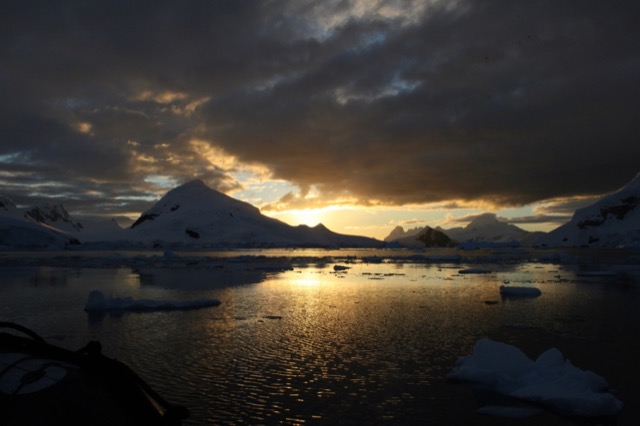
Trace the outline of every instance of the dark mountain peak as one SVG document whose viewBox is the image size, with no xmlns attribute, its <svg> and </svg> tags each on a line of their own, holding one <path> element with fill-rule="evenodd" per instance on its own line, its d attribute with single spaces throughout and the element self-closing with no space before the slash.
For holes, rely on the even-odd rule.
<svg viewBox="0 0 640 426">
<path fill-rule="evenodd" d="M 1 195 L 0 196 L 0 211 L 7 211 L 11 210 L 16 209 L 16 206 L 11 199 L 5 196 Z"/>
<path fill-rule="evenodd" d="M 455 242 L 449 237 L 444 233 L 438 230 L 432 228 L 427 226 L 417 235 L 416 240 L 423 242 L 425 245 L 425 247 L 451 247 L 455 246 Z"/>
<path fill-rule="evenodd" d="M 67 224 L 77 230 L 84 228 L 79 222 L 74 222 L 68 212 L 61 203 L 53 204 L 46 203 L 40 206 L 34 206 L 24 213 L 25 218 L 31 219 L 39 223 L 49 225 L 56 227 L 63 223 Z"/>
</svg>

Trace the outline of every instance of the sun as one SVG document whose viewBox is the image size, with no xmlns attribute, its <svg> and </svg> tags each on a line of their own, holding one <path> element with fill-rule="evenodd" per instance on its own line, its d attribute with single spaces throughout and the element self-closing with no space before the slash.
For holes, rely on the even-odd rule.
<svg viewBox="0 0 640 426">
<path fill-rule="evenodd" d="M 314 209 L 306 208 L 308 209 L 293 210 L 289 211 L 291 218 L 291 222 L 298 225 L 306 225 L 312 227 L 317 225 L 322 222 L 323 212 L 321 209 Z"/>
<path fill-rule="evenodd" d="M 325 218 L 325 209 L 318 209 L 306 208 L 304 209 L 294 209 L 271 213 L 266 213 L 270 216 L 283 221 L 293 226 L 304 225 L 311 227 L 313 227 L 323 222 Z"/>
</svg>

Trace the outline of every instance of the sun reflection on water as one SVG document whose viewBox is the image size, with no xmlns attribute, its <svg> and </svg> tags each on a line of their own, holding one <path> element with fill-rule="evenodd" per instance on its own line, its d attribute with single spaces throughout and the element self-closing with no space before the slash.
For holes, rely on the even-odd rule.
<svg viewBox="0 0 640 426">
<path fill-rule="evenodd" d="M 448 419 L 462 406 L 473 415 L 475 408 L 455 401 L 461 397 L 459 389 L 447 385 L 446 376 L 457 357 L 468 353 L 477 339 L 498 332 L 513 336 L 539 329 L 588 340 L 606 334 L 614 325 L 637 337 L 637 294 L 616 285 L 615 278 L 578 277 L 570 265 L 524 264 L 480 265 L 492 271 L 485 274 L 459 274 L 467 265 L 456 263 L 422 264 L 368 263 L 349 259 L 336 262 L 323 259 L 281 272 L 259 271 L 249 265 L 227 264 L 224 268 L 62 269 L 5 270 L 0 285 L 0 311 L 7 320 L 24 321 L 47 334 L 68 333 L 65 345 L 78 348 L 89 337 L 100 340 L 110 355 L 124 359 L 172 399 L 189 407 L 194 419 L 186 424 L 295 424 L 299 423 L 346 424 L 422 424 L 425 417 L 440 413 L 444 420 L 433 424 L 469 424 Z M 192 299 L 209 296 L 223 301 L 219 307 L 185 312 L 158 312 L 107 317 L 99 323 L 88 323 L 82 309 L 88 289 L 95 287 L 120 296 L 156 299 Z M 502 300 L 499 285 L 539 286 L 543 295 L 533 299 Z M 333 266 L 339 263 L 349 268 L 338 273 Z M 623 313 L 625 321 L 616 320 Z"/>
<path fill-rule="evenodd" d="M 291 279 L 289 281 L 291 285 L 303 287 L 316 287 L 322 284 L 322 280 L 320 278 L 318 273 L 305 270 L 299 272 L 299 276 Z"/>
</svg>

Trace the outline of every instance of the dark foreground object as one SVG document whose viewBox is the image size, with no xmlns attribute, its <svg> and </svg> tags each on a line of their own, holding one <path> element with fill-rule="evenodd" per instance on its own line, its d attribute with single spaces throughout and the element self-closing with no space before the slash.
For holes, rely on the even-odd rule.
<svg viewBox="0 0 640 426">
<path fill-rule="evenodd" d="M 147 425 L 180 425 L 182 420 L 188 417 L 188 411 L 183 407 L 173 405 L 164 400 L 125 364 L 102 355 L 99 342 L 91 342 L 76 353 L 47 343 L 35 333 L 17 324 L 0 322 L 0 346 L 0 425 Z M 7 328 L 18 331 L 27 336 L 5 332 Z"/>
</svg>

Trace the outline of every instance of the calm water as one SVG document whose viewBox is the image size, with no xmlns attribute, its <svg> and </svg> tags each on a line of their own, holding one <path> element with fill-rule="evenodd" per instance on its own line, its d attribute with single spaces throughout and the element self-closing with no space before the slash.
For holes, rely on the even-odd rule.
<svg viewBox="0 0 640 426">
<path fill-rule="evenodd" d="M 169 400 L 187 406 L 192 414 L 187 424 L 535 424 L 575 424 L 570 420 L 547 414 L 523 421 L 484 417 L 474 413 L 484 396 L 476 394 L 469 386 L 449 383 L 445 378 L 457 358 L 470 352 L 477 338 L 488 337 L 516 344 L 533 356 L 552 345 L 560 348 L 577 366 L 601 373 L 617 390 L 626 407 L 617 424 L 637 424 L 638 391 L 634 390 L 640 376 L 634 365 L 640 355 L 640 286 L 637 265 L 563 265 L 528 262 L 471 265 L 492 271 L 486 274 L 459 274 L 467 264 L 401 261 L 365 262 L 356 254 L 338 259 L 306 253 L 304 262 L 292 261 L 293 270 L 280 270 L 246 259 L 174 265 L 100 267 L 42 266 L 0 266 L 0 320 L 17 322 L 30 327 L 51 342 L 75 350 L 90 340 L 100 340 L 106 353 L 127 363 Z M 183 300 L 210 297 L 221 299 L 221 306 L 192 311 L 141 313 L 89 317 L 82 309 L 91 289 L 101 289 L 104 293 L 141 298 Z M 537 286 L 544 293 L 536 299 L 501 300 L 498 287 L 504 284 Z M 581 276 L 585 269 L 616 272 L 615 276 Z M 334 264 L 350 267 L 344 271 L 334 272 Z"/>
</svg>

